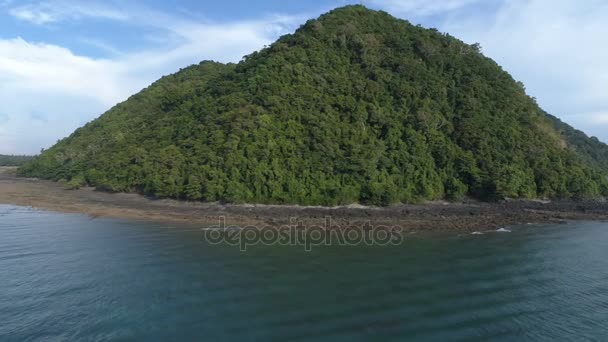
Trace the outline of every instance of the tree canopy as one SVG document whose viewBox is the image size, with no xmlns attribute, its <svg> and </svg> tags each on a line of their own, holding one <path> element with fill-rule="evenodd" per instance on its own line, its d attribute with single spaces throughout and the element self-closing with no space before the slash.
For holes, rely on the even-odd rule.
<svg viewBox="0 0 608 342">
<path fill-rule="evenodd" d="M 33 158 L 33 157 L 29 156 L 19 155 L 0 155 L 0 166 L 20 166 L 22 165 Z"/>
<path fill-rule="evenodd" d="M 206 61 L 165 77 L 78 130 L 20 169 L 20 174 L 95 186 L 101 190 L 143 193 L 156 196 L 209 201 L 338 205 L 356 202 L 381 205 L 425 200 L 473 198 L 588 198 L 608 196 L 607 147 L 547 115 L 509 74 L 482 53 L 478 44 L 470 45 L 433 29 L 427 29 L 362 6 L 346 6 L 307 22 L 294 33 L 284 36 L 269 47 L 244 57 L 239 64 L 223 64 Z"/>
</svg>

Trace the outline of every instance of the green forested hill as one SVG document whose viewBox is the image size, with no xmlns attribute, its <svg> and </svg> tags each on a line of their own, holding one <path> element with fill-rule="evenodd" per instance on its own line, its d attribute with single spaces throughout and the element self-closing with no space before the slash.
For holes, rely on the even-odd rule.
<svg viewBox="0 0 608 342">
<path fill-rule="evenodd" d="M 553 123 L 554 128 L 563 136 L 569 147 L 573 150 L 586 162 L 602 169 L 608 170 L 608 145 L 600 141 L 595 137 L 590 138 L 584 133 L 566 124 L 557 118 L 549 114 L 546 114 Z"/>
<path fill-rule="evenodd" d="M 0 166 L 20 166 L 33 158 L 30 156 L 14 155 L 0 155 Z"/>
<path fill-rule="evenodd" d="M 19 170 L 20 174 L 69 181 L 75 185 L 86 183 L 108 191 L 140 192 L 157 196 L 209 201 L 317 204 L 331 205 L 357 202 L 379 204 L 439 199 L 519 197 L 578 198 L 608 196 L 608 181 L 606 177 L 606 146 L 547 116 L 508 73 L 474 46 L 432 29 L 426 29 L 361 6 L 347 6 L 307 22 L 293 34 L 284 36 L 268 48 L 245 57 L 240 63 L 225 65 L 206 61 L 163 78 L 64 139 Z"/>
</svg>

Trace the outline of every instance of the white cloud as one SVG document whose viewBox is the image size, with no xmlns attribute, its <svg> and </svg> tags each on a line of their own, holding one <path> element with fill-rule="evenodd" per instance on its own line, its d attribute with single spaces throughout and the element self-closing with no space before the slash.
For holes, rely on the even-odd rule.
<svg viewBox="0 0 608 342">
<path fill-rule="evenodd" d="M 243 56 L 271 43 L 279 35 L 288 31 L 295 21 L 292 17 L 276 16 L 258 20 L 219 24 L 213 23 L 203 24 L 155 13 L 139 13 L 146 16 L 148 25 L 163 29 L 174 36 L 170 43 L 159 43 L 156 48 L 132 53 L 116 53 L 110 58 L 94 58 L 78 55 L 68 49 L 57 45 L 27 41 L 21 38 L 0 40 L 0 101 L 3 105 L 0 111 L 0 153 L 34 153 L 53 144 L 57 139 L 67 136 L 75 129 L 162 76 L 204 59 L 211 59 L 223 62 L 236 62 Z"/>
<path fill-rule="evenodd" d="M 608 112 L 594 112 L 592 113 L 587 113 L 579 115 L 580 117 L 584 117 L 586 119 L 590 119 L 588 120 L 591 124 L 608 125 Z"/>
<path fill-rule="evenodd" d="M 452 11 L 460 9 L 476 3 L 483 2 L 483 0 L 369 0 L 368 3 L 382 8 L 396 15 L 421 16 L 429 16 Z"/>
<path fill-rule="evenodd" d="M 107 60 L 98 60 L 75 55 L 67 49 L 47 44 L 31 43 L 19 38 L 8 40 L 0 40 L 0 101 L 3 105 L 0 111 L 6 119 L 0 123 L 0 153 L 33 153 L 43 147 L 47 147 L 58 139 L 67 135 L 74 129 L 124 97 L 124 93 L 131 91 L 137 86 L 135 82 L 118 72 L 119 63 Z"/>
<path fill-rule="evenodd" d="M 57 1 L 51 2 L 32 3 L 13 8 L 8 12 L 13 16 L 21 20 L 27 21 L 39 25 L 48 24 L 70 19 L 99 18 L 117 20 L 127 20 L 129 17 L 126 12 L 97 3 L 91 2 Z"/>
</svg>

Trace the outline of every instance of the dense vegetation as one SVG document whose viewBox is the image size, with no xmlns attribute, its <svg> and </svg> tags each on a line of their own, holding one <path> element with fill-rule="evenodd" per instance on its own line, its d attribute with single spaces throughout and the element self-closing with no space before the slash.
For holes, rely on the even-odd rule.
<svg viewBox="0 0 608 342">
<path fill-rule="evenodd" d="M 608 181 L 606 177 L 606 146 L 547 116 L 506 71 L 481 53 L 478 45 L 468 45 L 447 34 L 424 28 L 360 6 L 348 6 L 309 21 L 293 34 L 284 36 L 267 48 L 245 57 L 240 63 L 225 65 L 207 61 L 163 78 L 64 139 L 19 170 L 21 174 L 71 182 L 75 186 L 86 183 L 108 191 L 140 192 L 156 196 L 209 201 L 318 204 L 331 205 L 357 202 L 386 205 L 390 203 L 440 199 L 460 199 L 467 196 L 483 199 L 506 197 L 525 198 L 580 198 L 608 196 Z"/>
<path fill-rule="evenodd" d="M 33 157 L 29 156 L 17 155 L 0 155 L 0 166 L 21 166 L 32 159 Z"/>
<path fill-rule="evenodd" d="M 568 146 L 572 149 L 586 162 L 602 169 L 608 170 L 608 145 L 600 141 L 595 137 L 589 138 L 585 133 L 566 124 L 557 118 L 549 114 L 545 114 L 552 120 L 555 129 L 558 130 L 568 144 Z"/>
</svg>

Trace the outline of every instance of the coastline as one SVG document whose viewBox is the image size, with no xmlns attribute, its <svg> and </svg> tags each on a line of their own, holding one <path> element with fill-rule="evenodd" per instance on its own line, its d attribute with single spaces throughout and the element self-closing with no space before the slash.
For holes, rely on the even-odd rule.
<svg viewBox="0 0 608 342">
<path fill-rule="evenodd" d="M 275 205 L 229 204 L 190 202 L 166 199 L 150 199 L 138 194 L 112 193 L 99 192 L 91 188 L 68 190 L 59 183 L 37 179 L 19 178 L 14 175 L 15 168 L 0 167 L 0 204 L 12 204 L 60 212 L 85 214 L 94 217 L 104 217 L 182 223 L 206 226 L 218 224 L 220 217 L 225 217 L 227 225 L 264 227 L 269 225 L 276 226 L 288 224 L 294 219 L 308 226 L 325 224 L 325 217 L 331 217 L 333 227 L 359 226 L 369 221 L 373 225 L 399 226 L 406 231 L 474 231 L 494 229 L 511 225 L 531 223 L 552 223 L 573 220 L 608 220 L 608 204 L 596 201 L 578 202 L 506 201 L 496 203 L 476 202 L 451 203 L 441 202 L 414 205 L 404 204 L 378 208 L 355 205 L 334 208 L 320 207 L 307 207 L 292 205 Z"/>
</svg>

